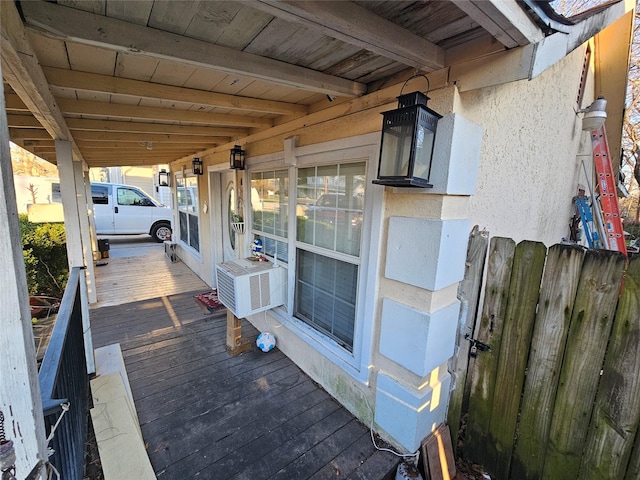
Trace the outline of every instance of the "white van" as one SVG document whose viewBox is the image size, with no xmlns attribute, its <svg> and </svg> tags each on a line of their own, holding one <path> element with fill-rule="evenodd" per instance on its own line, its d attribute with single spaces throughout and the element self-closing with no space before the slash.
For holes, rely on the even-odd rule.
<svg viewBox="0 0 640 480">
<path fill-rule="evenodd" d="M 171 238 L 171 228 L 172 214 L 171 209 L 160 204 L 145 192 L 137 187 L 128 185 L 105 183 L 91 183 L 91 189 L 94 208 L 94 213 L 97 235 L 148 234 L 159 243 Z"/>
</svg>

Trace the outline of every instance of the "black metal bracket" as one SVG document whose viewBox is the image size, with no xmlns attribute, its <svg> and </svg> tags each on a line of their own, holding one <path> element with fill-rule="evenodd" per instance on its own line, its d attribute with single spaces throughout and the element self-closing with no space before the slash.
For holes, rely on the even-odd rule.
<svg viewBox="0 0 640 480">
<path fill-rule="evenodd" d="M 467 333 L 464 338 L 471 342 L 470 352 L 470 356 L 475 358 L 479 352 L 487 351 L 491 351 L 491 347 L 488 345 L 478 340 L 473 338 Z"/>
</svg>

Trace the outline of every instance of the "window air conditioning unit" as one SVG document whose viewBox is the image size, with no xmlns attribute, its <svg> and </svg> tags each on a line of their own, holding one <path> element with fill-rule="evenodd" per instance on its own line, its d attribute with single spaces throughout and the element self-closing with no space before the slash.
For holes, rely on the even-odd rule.
<svg viewBox="0 0 640 480">
<path fill-rule="evenodd" d="M 276 307 L 284 304 L 286 296 L 286 270 L 268 261 L 259 262 L 242 259 L 233 261 L 216 264 L 217 288 L 218 298 L 221 303 L 238 318 L 244 318 L 250 315 Z"/>
</svg>

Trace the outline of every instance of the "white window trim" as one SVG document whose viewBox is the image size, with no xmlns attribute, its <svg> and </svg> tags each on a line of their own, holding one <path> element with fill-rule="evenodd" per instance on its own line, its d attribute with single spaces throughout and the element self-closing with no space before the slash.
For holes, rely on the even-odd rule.
<svg viewBox="0 0 640 480">
<path fill-rule="evenodd" d="M 377 174 L 380 134 L 375 133 L 302 147 L 293 147 L 284 155 L 294 155 L 294 160 L 282 158 L 282 154 L 255 158 L 248 162 L 245 184 L 250 181 L 250 170 L 262 170 L 268 166 L 267 170 L 279 170 L 289 165 L 289 199 L 297 198 L 297 182 L 290 179 L 296 179 L 296 169 L 326 164 L 348 163 L 365 160 L 367 164 L 366 176 L 367 190 L 365 197 L 364 216 L 361 251 L 359 263 L 359 282 L 353 346 L 353 352 L 347 351 L 334 340 L 303 321 L 293 317 L 296 268 L 292 268 L 295 264 L 296 249 L 295 226 L 289 226 L 288 293 L 288 305 L 270 310 L 269 314 L 273 316 L 317 352 L 333 361 L 356 380 L 364 384 L 369 381 L 369 367 L 372 357 L 376 304 L 375 300 L 378 289 L 378 274 L 380 267 L 379 251 L 381 242 L 384 188 L 370 184 Z M 294 222 L 296 217 L 296 201 L 290 201 L 290 222 Z"/>
<path fill-rule="evenodd" d="M 192 170 L 185 170 L 184 172 L 180 171 L 176 172 L 174 182 L 175 186 L 176 186 L 174 202 L 176 214 L 175 213 L 174 223 L 177 227 L 177 234 L 173 237 L 185 251 L 189 252 L 190 255 L 199 260 L 202 260 L 202 235 L 200 231 L 202 224 L 201 217 L 201 213 L 199 209 L 200 192 L 199 181 L 198 182 L 198 203 L 196 211 L 198 218 L 198 227 L 199 237 L 198 241 L 200 249 L 200 252 L 194 248 L 189 244 L 181 240 L 180 233 L 180 209 L 177 197 L 178 179 L 185 179 L 189 177 L 195 177 L 197 181 L 199 176 L 193 174 Z"/>
</svg>

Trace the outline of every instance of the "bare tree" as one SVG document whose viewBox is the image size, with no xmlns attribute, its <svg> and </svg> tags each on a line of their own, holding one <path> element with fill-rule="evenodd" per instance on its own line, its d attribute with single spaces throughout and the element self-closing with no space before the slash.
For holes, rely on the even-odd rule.
<svg viewBox="0 0 640 480">
<path fill-rule="evenodd" d="M 629 70 L 626 107 L 624 116 L 623 137 L 623 147 L 624 151 L 623 155 L 621 168 L 631 174 L 625 183 L 629 190 L 631 190 L 631 183 L 635 180 L 637 186 L 640 186 L 640 22 L 640 12 L 636 6 L 633 40 L 631 47 L 631 57 Z M 635 218 L 636 222 L 640 222 L 640 211 L 638 199 L 634 199 L 637 201 L 629 203 L 635 204 Z"/>
</svg>

